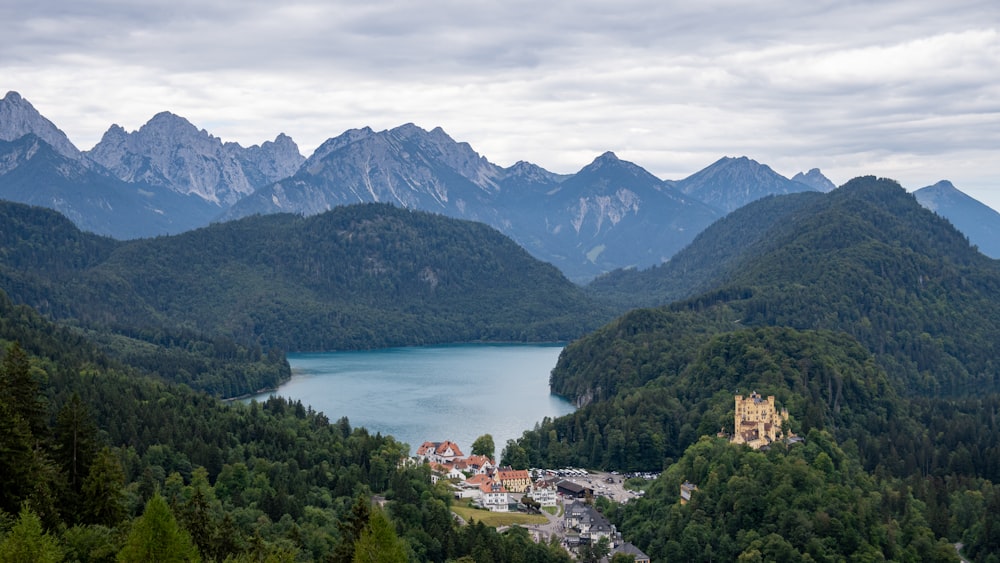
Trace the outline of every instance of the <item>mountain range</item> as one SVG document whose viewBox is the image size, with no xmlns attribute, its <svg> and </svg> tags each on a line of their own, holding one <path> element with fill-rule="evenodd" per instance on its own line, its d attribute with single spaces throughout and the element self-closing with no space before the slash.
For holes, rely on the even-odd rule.
<svg viewBox="0 0 1000 563">
<path fill-rule="evenodd" d="M 454 141 L 441 127 L 427 131 L 411 123 L 379 132 L 367 127 L 349 130 L 323 143 L 306 159 L 288 135 L 250 147 L 223 141 L 174 114 L 162 111 L 133 133 L 113 124 L 91 151 L 79 151 L 60 129 L 14 91 L 0 100 L 0 198 L 51 208 L 63 213 L 82 229 L 120 239 L 176 234 L 216 222 L 281 211 L 311 216 L 345 204 L 379 202 L 485 223 L 507 235 L 537 258 L 555 265 L 572 281 L 583 284 L 602 274 L 621 269 L 645 269 L 666 262 L 717 219 L 761 197 L 799 192 L 830 191 L 834 185 L 817 168 L 789 179 L 748 157 L 725 157 L 682 180 L 663 180 L 607 151 L 575 174 L 556 174 L 524 160 L 506 168 L 492 163 L 466 143 Z M 994 252 L 990 229 L 1000 229 L 999 216 L 966 232 L 984 253 Z M 941 202 L 936 210 L 946 218 L 956 208 Z"/>
</svg>

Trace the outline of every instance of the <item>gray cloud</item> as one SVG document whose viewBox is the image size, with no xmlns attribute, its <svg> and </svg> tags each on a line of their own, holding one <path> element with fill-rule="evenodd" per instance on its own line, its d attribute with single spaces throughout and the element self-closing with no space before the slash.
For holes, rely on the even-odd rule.
<svg viewBox="0 0 1000 563">
<path fill-rule="evenodd" d="M 819 165 L 837 184 L 862 173 L 889 176 L 914 189 L 946 178 L 981 201 L 1000 209 L 1000 178 L 995 147 L 1000 147 L 1000 5 L 992 0 L 956 2 L 905 1 L 861 2 L 782 0 L 764 3 L 711 0 L 700 2 L 557 0 L 541 3 L 377 0 L 363 3 L 310 0 L 291 2 L 178 0 L 42 2 L 29 4 L 0 1 L 0 89 L 19 91 L 85 150 L 114 122 L 135 130 L 158 111 L 169 110 L 224 139 L 254 145 L 285 131 L 307 151 L 346 129 L 366 125 L 383 129 L 407 122 L 441 127 L 500 165 L 526 159 L 558 172 L 573 172 L 608 149 L 664 178 L 681 178 L 725 155 L 748 155 L 787 175 Z"/>
</svg>

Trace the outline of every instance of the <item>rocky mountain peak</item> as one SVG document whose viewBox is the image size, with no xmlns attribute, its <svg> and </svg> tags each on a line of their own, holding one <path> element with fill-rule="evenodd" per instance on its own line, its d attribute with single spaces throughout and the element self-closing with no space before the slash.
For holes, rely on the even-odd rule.
<svg viewBox="0 0 1000 563">
<path fill-rule="evenodd" d="M 324 141 L 313 153 L 307 160 L 307 166 L 312 166 L 312 163 L 323 159 L 330 154 L 342 148 L 351 144 L 371 137 L 376 135 L 375 131 L 368 126 L 358 129 L 350 129 L 337 136 Z"/>
<path fill-rule="evenodd" d="M 736 158 L 724 157 L 702 170 L 673 184 L 682 192 L 716 208 L 729 212 L 767 195 L 775 195 L 814 190 L 811 186 L 790 180 L 774 171 L 769 167 L 745 156 Z"/>
<path fill-rule="evenodd" d="M 942 209 L 960 203 L 967 205 L 974 200 L 959 190 L 948 180 L 941 180 L 934 184 L 914 191 L 914 196 L 924 207 L 936 212 L 941 212 Z"/>
<path fill-rule="evenodd" d="M 608 164 L 620 163 L 621 161 L 614 152 L 610 151 L 606 151 L 593 160 L 592 165 L 600 166 Z"/>
<path fill-rule="evenodd" d="M 245 149 L 237 143 L 226 143 L 225 147 L 230 156 L 240 163 L 247 177 L 254 187 L 260 187 L 291 176 L 296 173 L 306 159 L 301 154 L 297 145 L 289 136 L 281 133 L 272 141 L 267 141 L 258 146 L 254 145 Z"/>
<path fill-rule="evenodd" d="M 245 149 L 237 143 L 225 143 L 182 117 L 165 111 L 157 114 L 136 131 L 129 133 L 116 124 L 112 126 L 87 156 L 108 169 L 121 180 L 164 187 L 184 195 L 194 195 L 220 206 L 228 206 L 257 188 L 293 174 L 304 160 L 294 142 L 288 136 L 280 135 L 272 142 Z"/>
<path fill-rule="evenodd" d="M 222 145 L 222 141 L 211 135 L 204 129 L 200 130 L 186 119 L 169 112 L 164 111 L 157 114 L 132 135 L 137 145 L 143 145 L 152 146 L 172 143 L 189 145 L 200 150 L 218 150 Z"/>
<path fill-rule="evenodd" d="M 396 148 L 406 153 L 408 149 L 406 145 L 410 145 L 419 150 L 433 161 L 441 162 L 482 189 L 491 192 L 497 189 L 496 179 L 501 173 L 501 169 L 479 154 L 467 142 L 457 142 L 440 127 L 427 131 L 411 123 L 408 123 L 388 131 L 388 136 L 394 141 L 404 143 Z"/>
<path fill-rule="evenodd" d="M 102 140 L 106 139 L 110 140 L 117 139 L 125 139 L 128 135 L 124 128 L 117 124 L 112 124 L 112 126 L 107 130 L 102 138 Z"/>
<path fill-rule="evenodd" d="M 560 181 L 562 177 L 535 164 L 522 160 L 503 170 L 502 178 L 506 181 L 517 180 L 529 184 L 551 184 Z"/>
<path fill-rule="evenodd" d="M 806 173 L 798 172 L 791 180 L 804 184 L 824 193 L 831 191 L 836 188 L 835 184 L 823 175 L 819 168 L 812 168 Z"/>
<path fill-rule="evenodd" d="M 943 190 L 958 190 L 950 181 L 946 180 L 941 180 L 929 187 L 934 189 Z"/>
<path fill-rule="evenodd" d="M 599 183 L 610 187 L 629 185 L 633 189 L 646 188 L 652 186 L 661 187 L 663 182 L 641 167 L 631 162 L 622 160 L 613 152 L 607 151 L 596 158 L 588 165 L 579 171 L 576 176 L 591 178 L 604 178 Z"/>
<path fill-rule="evenodd" d="M 79 159 L 81 154 L 64 133 L 50 121 L 39 113 L 32 104 L 15 91 L 9 91 L 0 102 L 0 140 L 13 141 L 27 134 L 33 134 L 51 146 L 62 155 L 74 159 Z"/>
</svg>

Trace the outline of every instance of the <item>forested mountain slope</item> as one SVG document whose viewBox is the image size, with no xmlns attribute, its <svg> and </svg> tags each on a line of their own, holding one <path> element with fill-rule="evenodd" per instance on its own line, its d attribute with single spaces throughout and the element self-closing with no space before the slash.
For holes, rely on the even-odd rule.
<svg viewBox="0 0 1000 563">
<path fill-rule="evenodd" d="M 716 273 L 700 282 L 711 290 L 664 307 L 634 310 L 566 347 L 551 378 L 552 389 L 584 406 L 569 416 L 545 421 L 505 447 L 503 461 L 530 466 L 586 466 L 625 470 L 671 469 L 642 501 L 615 516 L 640 547 L 658 558 L 696 560 L 737 557 L 794 560 L 873 556 L 893 560 L 953 560 L 955 554 L 934 537 L 965 541 L 979 555 L 997 554 L 1000 546 L 991 531 L 998 524 L 989 507 L 1000 505 L 995 484 L 1000 477 L 1000 375 L 995 361 L 1000 334 L 1000 271 L 996 262 L 978 253 L 948 222 L 927 211 L 893 181 L 859 178 L 828 194 L 775 197 L 745 217 L 770 211 L 775 219 L 770 225 L 729 223 L 703 237 L 711 241 L 741 238 L 747 242 L 735 253 L 714 245 L 714 261 L 693 262 L 692 268 Z M 787 429 L 806 438 L 806 445 L 753 459 L 739 446 L 692 446 L 700 438 L 733 432 L 733 396 L 752 391 L 774 396 L 791 414 Z M 682 479 L 695 479 L 710 504 L 679 507 L 676 487 Z M 836 515 L 867 510 L 870 501 L 894 498 L 879 518 L 865 522 Z M 874 529 L 891 530 L 903 523 L 931 528 L 904 533 L 909 546 L 871 534 Z M 804 485 L 818 477 L 857 487 L 851 494 Z M 833 440 L 844 450 L 814 449 L 814 443 Z M 775 489 L 783 490 L 781 511 L 776 513 Z M 824 450 L 834 466 L 818 455 Z"/>
<path fill-rule="evenodd" d="M 458 527 L 449 510 L 450 494 L 431 486 L 428 467 L 399 464 L 407 449 L 391 437 L 376 435 L 283 399 L 273 398 L 262 404 L 226 404 L 180 385 L 166 385 L 137 375 L 131 366 L 112 360 L 74 331 L 51 324 L 28 307 L 15 305 L 0 292 L 0 520 L 0 558 L 31 561 L 150 561 L 149 553 L 207 561 L 352 561 L 357 544 L 382 552 L 394 551 L 406 559 L 441 562 L 470 556 L 480 560 L 485 552 L 495 561 L 569 561 L 559 547 L 534 543 L 524 529 L 502 535 L 480 524 Z M 381 509 L 371 501 L 375 493 L 388 500 Z"/>
<path fill-rule="evenodd" d="M 767 238 L 776 225 L 788 220 L 802 210 L 822 199 L 824 195 L 814 192 L 804 192 L 777 197 L 770 196 L 757 200 L 729 213 L 698 234 L 692 242 L 674 255 L 669 261 L 647 269 L 616 270 L 597 278 L 585 287 L 596 298 L 613 303 L 622 310 L 640 307 L 655 307 L 691 297 L 718 287 L 725 283 L 739 266 L 768 244 Z"/>
<path fill-rule="evenodd" d="M 609 297 L 650 288 L 663 299 L 682 297 L 694 287 L 705 291 L 671 306 L 670 310 L 700 310 L 715 304 L 731 313 L 731 320 L 746 326 L 786 326 L 802 329 L 826 329 L 850 333 L 869 349 L 908 392 L 962 394 L 998 388 L 996 357 L 1000 327 L 1000 263 L 980 254 L 946 221 L 923 208 L 893 181 L 859 178 L 828 194 L 804 194 L 769 198 L 741 209 L 706 231 L 674 261 L 642 277 L 622 278 Z M 559 369 L 553 379 L 554 390 L 572 397 L 580 393 L 563 385 Z"/>
<path fill-rule="evenodd" d="M 8 203 L 0 205 L 4 251 L 0 258 L 0 281 L 13 300 L 35 306 L 45 315 L 101 332 L 97 337 L 131 361 L 158 369 L 155 358 L 140 359 L 147 344 L 180 343 L 186 353 L 198 348 L 219 359 L 284 364 L 280 350 L 329 350 L 472 341 L 555 341 L 575 338 L 611 317 L 551 266 L 534 260 L 523 249 L 487 226 L 379 204 L 349 206 L 307 218 L 290 215 L 255 216 L 170 237 L 121 242 L 82 233 L 52 211 Z M 194 376 L 186 382 L 221 395 L 241 394 L 272 385 L 283 375 L 272 371 L 272 376 L 232 382 L 236 374 L 199 383 Z M 189 354 L 176 365 L 159 365 L 159 370 L 175 377 L 199 368 Z"/>
</svg>

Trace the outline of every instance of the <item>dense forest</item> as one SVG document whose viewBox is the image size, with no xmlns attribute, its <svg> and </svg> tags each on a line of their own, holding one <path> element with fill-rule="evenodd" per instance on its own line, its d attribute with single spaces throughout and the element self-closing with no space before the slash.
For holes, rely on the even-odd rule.
<svg viewBox="0 0 1000 563">
<path fill-rule="evenodd" d="M 0 202 L 0 284 L 15 302 L 30 305 L 47 317 L 90 333 L 110 355 L 164 378 L 227 398 L 271 387 L 289 376 L 283 352 L 335 350 L 480 341 L 565 341 L 581 335 L 611 318 L 611 309 L 596 304 L 552 266 L 537 261 L 510 240 L 484 225 L 376 204 L 348 206 L 317 216 L 270 215 L 214 225 L 177 236 L 122 242 L 83 233 L 53 211 Z"/>
<path fill-rule="evenodd" d="M 623 470 L 671 470 L 702 437 L 733 430 L 733 396 L 754 391 L 773 396 L 792 413 L 788 429 L 804 437 L 826 432 L 873 482 L 874 489 L 912 497 L 935 537 L 965 542 L 968 554 L 987 560 L 1000 554 L 990 507 L 997 503 L 992 486 L 1000 477 L 1000 382 L 995 361 L 1000 331 L 1000 266 L 977 252 L 950 224 L 922 208 L 894 182 L 861 177 L 830 193 L 771 198 L 748 206 L 710 228 L 684 252 L 681 271 L 668 264 L 645 276 L 614 275 L 619 300 L 631 288 L 639 294 L 660 276 L 675 274 L 707 290 L 658 308 L 635 309 L 567 347 L 551 377 L 552 389 L 584 407 L 558 420 L 545 420 L 504 449 L 504 460 L 525 465 L 565 464 Z M 651 489 L 643 502 L 665 507 L 676 504 L 676 483 Z M 726 546 L 724 559 L 744 555 L 751 542 Z M 872 544 L 888 559 L 913 558 L 894 548 Z M 677 546 L 650 548 L 661 557 L 678 558 Z M 699 558 L 710 561 L 720 546 L 699 546 Z M 697 262 L 699 241 L 708 244 L 705 254 L 715 259 Z M 794 547 L 798 554 L 819 558 L 803 544 Z M 635 536 L 639 547 L 650 547 L 651 536 Z M 661 289 L 675 284 L 666 277 L 657 281 Z M 756 496 L 752 503 L 770 503 L 767 496 Z"/>
<path fill-rule="evenodd" d="M 534 543 L 522 528 L 501 534 L 478 523 L 459 527 L 449 511 L 450 492 L 432 486 L 427 466 L 400 464 L 408 448 L 388 436 L 372 435 L 342 419 L 333 421 L 301 404 L 275 398 L 264 403 L 228 404 L 183 386 L 158 382 L 109 357 L 79 334 L 47 322 L 30 309 L 12 304 L 5 296 L 0 299 L 0 453 L 0 561 L 101 561 L 192 560 L 239 561 L 353 561 L 357 552 L 384 552 L 387 561 L 444 561 L 470 557 L 478 561 L 569 561 L 558 547 Z M 371 503 L 377 494 L 384 503 Z"/>
</svg>

